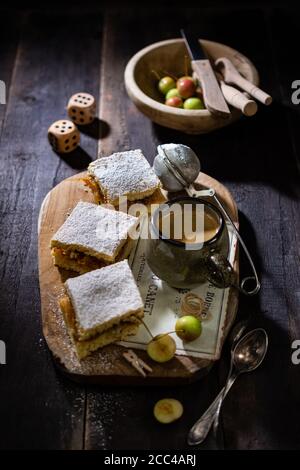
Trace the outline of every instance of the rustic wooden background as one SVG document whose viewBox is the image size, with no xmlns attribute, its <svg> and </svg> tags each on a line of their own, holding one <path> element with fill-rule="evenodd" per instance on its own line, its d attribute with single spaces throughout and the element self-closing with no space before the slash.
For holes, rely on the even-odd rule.
<svg viewBox="0 0 300 470">
<path fill-rule="evenodd" d="M 72 383 L 55 369 L 41 333 L 40 305 L 37 264 L 37 219 L 41 202 L 48 191 L 61 180 L 85 168 L 88 162 L 97 157 L 98 136 L 102 152 L 141 147 L 151 162 L 158 143 L 174 141 L 188 144 L 199 153 L 204 171 L 227 185 L 238 203 L 242 229 L 256 258 L 262 278 L 262 291 L 255 300 L 240 299 L 240 317 L 251 315 L 253 325 L 265 327 L 270 337 L 270 348 L 265 363 L 254 373 L 241 377 L 224 403 L 222 417 L 222 447 L 229 449 L 275 449 L 300 448 L 300 368 L 291 363 L 291 341 L 300 337 L 300 274 L 299 269 L 300 205 L 299 193 L 300 107 L 291 104 L 291 81 L 300 78 L 299 62 L 297 53 L 299 10 L 254 6 L 256 7 L 142 8 L 54 7 L 41 10 L 1 10 L 0 47 L 0 78 L 7 84 L 7 105 L 0 105 L 0 240 L 0 338 L 7 344 L 7 365 L 0 367 L 0 448 L 73 449 L 185 449 L 187 430 L 210 403 L 224 381 L 228 365 L 228 351 L 206 378 L 195 384 L 179 388 L 114 388 L 86 387 Z M 133 53 L 152 42 L 178 36 L 179 28 L 189 23 L 204 38 L 221 41 L 239 50 L 251 58 L 260 72 L 262 86 L 274 96 L 276 102 L 269 108 L 261 107 L 255 117 L 242 120 L 231 127 L 206 136 L 190 137 L 153 125 L 135 109 L 126 95 L 123 82 L 124 66 Z M 83 135 L 81 148 L 75 154 L 62 158 L 53 153 L 47 142 L 46 132 L 50 123 L 65 116 L 65 106 L 69 95 L 82 90 L 92 93 L 99 99 L 101 121 Z M 182 419 L 167 428 L 156 423 L 152 416 L 152 407 L 156 399 L 171 395 L 181 400 L 186 410 Z M 203 448 L 215 448 L 214 441 L 210 438 Z"/>
</svg>

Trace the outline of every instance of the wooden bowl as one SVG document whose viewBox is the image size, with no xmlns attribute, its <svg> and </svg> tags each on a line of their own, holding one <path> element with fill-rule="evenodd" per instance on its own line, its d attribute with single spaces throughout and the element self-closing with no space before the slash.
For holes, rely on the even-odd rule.
<svg viewBox="0 0 300 470">
<path fill-rule="evenodd" d="M 162 75 L 168 72 L 177 76 L 184 75 L 184 69 L 185 55 L 188 55 L 183 39 L 172 39 L 155 43 L 141 50 L 132 57 L 126 67 L 124 76 L 127 93 L 139 110 L 151 119 L 155 123 L 190 134 L 197 134 L 206 133 L 225 126 L 237 120 L 241 115 L 240 111 L 231 108 L 232 116 L 228 119 L 224 119 L 214 116 L 207 110 L 188 110 L 177 108 L 173 108 L 164 104 L 162 96 L 157 88 L 157 79 L 153 70 Z M 201 40 L 201 44 L 207 55 L 213 63 L 218 57 L 226 57 L 230 59 L 245 78 L 257 85 L 259 81 L 259 76 L 255 67 L 247 57 L 235 50 L 223 44 L 206 40 Z"/>
</svg>

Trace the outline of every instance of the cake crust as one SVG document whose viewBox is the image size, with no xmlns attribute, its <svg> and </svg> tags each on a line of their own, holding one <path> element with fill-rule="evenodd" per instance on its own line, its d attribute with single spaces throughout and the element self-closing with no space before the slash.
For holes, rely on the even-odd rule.
<svg viewBox="0 0 300 470">
<path fill-rule="evenodd" d="M 108 329 L 103 332 L 85 340 L 79 340 L 77 336 L 75 317 L 75 313 L 70 300 L 67 296 L 61 299 L 60 304 L 64 319 L 79 359 L 83 359 L 94 351 L 113 342 L 120 341 L 130 335 L 136 334 L 139 326 L 138 320 L 133 316 Z"/>
<path fill-rule="evenodd" d="M 140 324 L 140 320 L 143 316 L 143 302 L 138 288 L 127 260 L 87 273 L 77 277 L 68 279 L 65 283 L 66 295 L 60 299 L 59 304 L 70 336 L 75 347 L 78 358 L 82 359 L 97 349 L 114 342 L 124 339 L 129 335 L 135 334 Z"/>
<path fill-rule="evenodd" d="M 115 264 L 96 270 L 90 272 L 77 277 L 68 279 L 65 284 L 66 291 L 71 301 L 75 313 L 76 327 L 78 340 L 84 340 L 102 332 L 133 316 L 138 317 L 143 317 L 143 302 L 141 298 L 140 293 L 127 260 L 125 260 Z"/>
<path fill-rule="evenodd" d="M 151 196 L 160 186 L 160 182 L 153 170 L 140 149 L 123 152 L 116 152 L 109 156 L 100 158 L 91 163 L 88 168 L 88 173 L 94 182 L 98 184 L 102 198 L 106 202 L 116 205 L 120 196 L 127 196 L 129 201 L 139 200 Z"/>
<path fill-rule="evenodd" d="M 113 204 L 116 209 L 128 213 L 130 208 L 132 205 L 142 203 L 147 207 L 147 211 L 150 212 L 152 205 L 157 205 L 165 203 L 167 199 L 159 186 L 150 196 L 145 197 L 142 199 L 137 199 L 131 200 L 127 199 L 126 208 L 119 204 L 119 200 Z M 93 194 L 94 198 L 96 204 L 112 204 L 104 195 L 101 191 L 98 185 L 92 176 L 89 173 L 86 177 L 82 178 L 83 183 L 90 188 Z"/>
<path fill-rule="evenodd" d="M 81 201 L 76 206 L 68 218 L 55 234 L 51 241 L 51 248 L 59 248 L 69 251 L 80 252 L 98 259 L 107 263 L 114 262 L 123 247 L 129 239 L 130 234 L 135 230 L 139 222 L 139 218 L 91 203 Z M 76 263 L 76 256 L 73 256 L 73 264 Z"/>
<path fill-rule="evenodd" d="M 118 262 L 128 258 L 135 242 L 129 238 L 119 251 L 113 262 L 104 261 L 103 259 L 98 259 L 97 257 L 88 255 L 82 252 L 78 252 L 73 250 L 63 250 L 62 248 L 54 247 L 51 250 L 51 252 L 55 266 L 83 274 L 93 270 L 102 268 L 114 262 Z"/>
</svg>

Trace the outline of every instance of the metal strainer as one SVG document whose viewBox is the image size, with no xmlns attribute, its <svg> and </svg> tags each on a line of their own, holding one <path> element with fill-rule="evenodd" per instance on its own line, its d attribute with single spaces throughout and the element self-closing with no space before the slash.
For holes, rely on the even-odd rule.
<svg viewBox="0 0 300 470">
<path fill-rule="evenodd" d="M 255 266 L 247 247 L 232 219 L 212 188 L 197 191 L 193 185 L 200 171 L 200 163 L 198 158 L 194 151 L 188 146 L 181 144 L 173 144 L 171 143 L 157 146 L 158 154 L 155 158 L 153 167 L 156 174 L 160 180 L 164 189 L 170 192 L 176 192 L 185 189 L 189 196 L 194 197 L 212 197 L 221 210 L 225 217 L 230 223 L 246 255 L 254 275 L 242 278 L 240 286 L 235 286 L 244 294 L 250 296 L 255 295 L 260 289 L 260 284 Z M 217 262 L 215 265 L 215 271 L 211 273 L 212 282 L 219 287 L 227 287 L 227 284 L 220 268 L 219 270 Z M 254 281 L 256 286 L 247 290 L 247 285 Z"/>
</svg>

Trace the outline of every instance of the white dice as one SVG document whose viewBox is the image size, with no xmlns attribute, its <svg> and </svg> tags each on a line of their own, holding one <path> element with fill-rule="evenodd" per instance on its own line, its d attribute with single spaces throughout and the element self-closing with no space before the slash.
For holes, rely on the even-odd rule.
<svg viewBox="0 0 300 470">
<path fill-rule="evenodd" d="M 79 132 L 77 128 L 73 122 L 69 120 L 58 120 L 51 125 L 48 130 L 48 138 L 51 145 L 54 150 L 59 153 L 68 153 L 72 151 L 79 145 L 80 141 L 80 136 Z"/>
<path fill-rule="evenodd" d="M 71 118 L 73 122 L 79 125 L 84 125 L 92 123 L 95 117 L 96 111 L 96 105 L 95 98 L 91 95 L 87 93 L 83 92 L 81 93 L 77 93 L 72 96 L 69 100 L 67 107 L 69 117 Z"/>
</svg>

